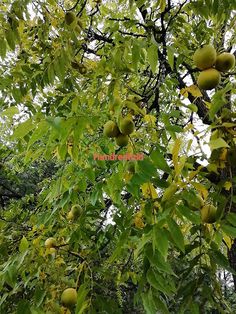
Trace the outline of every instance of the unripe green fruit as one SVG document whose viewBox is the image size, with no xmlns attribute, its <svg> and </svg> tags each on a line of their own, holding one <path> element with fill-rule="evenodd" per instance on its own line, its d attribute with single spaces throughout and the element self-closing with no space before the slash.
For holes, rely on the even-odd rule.
<svg viewBox="0 0 236 314">
<path fill-rule="evenodd" d="M 109 122 L 108 120 L 104 126 L 104 130 L 103 131 L 104 135 L 111 138 L 114 137 L 118 136 L 120 132 L 119 131 L 117 124 L 111 120 L 109 120 Z"/>
<path fill-rule="evenodd" d="M 210 68 L 215 64 L 216 58 L 216 51 L 213 46 L 209 45 L 206 45 L 201 48 L 197 49 L 193 56 L 193 60 L 195 64 L 197 67 L 198 68 L 202 70 Z"/>
<path fill-rule="evenodd" d="M 45 242 L 45 247 L 48 248 L 52 248 L 56 246 L 57 245 L 56 240 L 57 239 L 50 237 L 52 238 L 48 238 Z"/>
<path fill-rule="evenodd" d="M 69 308 L 75 305 L 76 305 L 77 301 L 77 293 L 75 289 L 73 288 L 68 288 L 64 290 L 61 296 L 61 302 L 64 306 Z"/>
<path fill-rule="evenodd" d="M 55 248 L 51 247 L 49 250 L 50 254 L 54 256 L 56 255 L 57 250 Z"/>
<path fill-rule="evenodd" d="M 225 72 L 229 70 L 235 66 L 235 56 L 233 54 L 225 52 L 225 53 L 220 54 L 216 59 L 216 66 L 215 64 L 216 69 L 222 72 Z"/>
<path fill-rule="evenodd" d="M 205 70 L 200 73 L 198 78 L 197 83 L 200 89 L 206 90 L 210 90 L 214 88 L 220 83 L 221 77 L 220 73 L 216 69 L 212 68 Z"/>
<path fill-rule="evenodd" d="M 117 136 L 116 139 L 116 144 L 121 147 L 127 146 L 129 141 L 129 139 L 127 135 L 121 134 Z"/>
<path fill-rule="evenodd" d="M 81 215 L 82 211 L 82 209 L 80 205 L 73 205 L 71 209 L 72 212 L 74 216 L 78 216 L 77 217 Z"/>
<path fill-rule="evenodd" d="M 127 135 L 131 134 L 134 130 L 134 121 L 133 123 L 132 119 L 128 118 L 125 118 L 121 120 L 120 125 L 120 130 L 122 134 Z"/>
<path fill-rule="evenodd" d="M 75 21 L 76 17 L 75 13 L 73 12 L 67 12 L 65 15 L 65 21 L 67 25 L 70 25 Z"/>
<path fill-rule="evenodd" d="M 201 209 L 201 216 L 202 222 L 209 223 L 214 223 L 216 221 L 216 217 L 217 209 L 214 205 L 210 204 L 208 204 L 204 206 Z"/>
<path fill-rule="evenodd" d="M 73 205 L 70 211 L 67 216 L 68 220 L 75 220 L 79 218 L 79 217 L 82 213 L 82 209 L 80 205 Z"/>
</svg>

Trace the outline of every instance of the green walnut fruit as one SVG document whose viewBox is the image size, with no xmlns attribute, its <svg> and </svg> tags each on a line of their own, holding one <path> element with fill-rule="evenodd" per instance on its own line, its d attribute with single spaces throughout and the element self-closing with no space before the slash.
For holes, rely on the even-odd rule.
<svg viewBox="0 0 236 314">
<path fill-rule="evenodd" d="M 233 54 L 225 52 L 217 56 L 216 60 L 216 64 L 215 65 L 216 69 L 222 72 L 225 72 L 229 70 L 235 66 L 235 56 Z"/>
<path fill-rule="evenodd" d="M 210 90 L 214 88 L 220 83 L 221 77 L 220 72 L 217 70 L 213 68 L 212 68 L 205 70 L 200 73 L 198 78 L 197 83 L 200 89 L 206 90 Z"/>
<path fill-rule="evenodd" d="M 61 302 L 65 307 L 69 308 L 74 306 L 75 304 L 76 306 L 77 300 L 77 293 L 76 289 L 72 288 L 68 288 L 64 290 L 61 296 Z"/>
<path fill-rule="evenodd" d="M 76 17 L 75 13 L 73 12 L 67 12 L 65 15 L 65 21 L 67 25 L 70 25 L 75 21 Z"/>
<path fill-rule="evenodd" d="M 117 137 L 120 133 L 119 129 L 117 125 L 114 121 L 110 120 L 105 123 L 103 131 L 104 135 L 110 138 L 115 137 Z"/>
<path fill-rule="evenodd" d="M 79 218 L 82 213 L 82 209 L 80 205 L 73 205 L 71 209 L 68 214 L 67 218 L 70 220 L 75 220 Z"/>
<path fill-rule="evenodd" d="M 49 249 L 49 253 L 54 256 L 56 255 L 57 251 L 54 247 L 52 247 Z"/>
<path fill-rule="evenodd" d="M 120 123 L 120 130 L 122 134 L 127 135 L 131 134 L 134 130 L 134 123 L 131 118 L 125 117 L 127 118 L 123 118 Z"/>
<path fill-rule="evenodd" d="M 134 161 L 130 161 L 127 163 L 127 167 L 126 168 L 129 173 L 134 174 L 135 172 L 135 162 Z"/>
<path fill-rule="evenodd" d="M 45 242 L 45 247 L 50 249 L 51 248 L 56 247 L 57 246 L 56 239 L 52 237 L 48 238 Z"/>
<path fill-rule="evenodd" d="M 116 138 L 116 144 L 121 147 L 127 146 L 129 141 L 129 140 L 128 136 L 123 134 L 119 134 Z"/>
<path fill-rule="evenodd" d="M 210 68 L 215 64 L 216 60 L 216 51 L 213 46 L 209 45 L 206 45 L 201 48 L 197 49 L 194 54 L 193 57 L 194 64 L 200 69 L 203 70 Z"/>
<path fill-rule="evenodd" d="M 217 209 L 214 205 L 210 204 L 207 204 L 201 208 L 201 218 L 202 222 L 209 223 L 214 223 L 216 221 L 217 217 L 216 212 L 217 214 Z"/>
</svg>

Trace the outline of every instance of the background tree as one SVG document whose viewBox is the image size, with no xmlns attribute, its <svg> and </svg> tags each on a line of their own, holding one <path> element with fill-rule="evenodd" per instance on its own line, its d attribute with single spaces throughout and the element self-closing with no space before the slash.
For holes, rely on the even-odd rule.
<svg viewBox="0 0 236 314">
<path fill-rule="evenodd" d="M 8 313 L 229 313 L 235 312 L 235 295 L 228 277 L 233 275 L 236 288 L 236 269 L 235 240 L 236 236 L 235 195 L 235 68 L 221 73 L 221 80 L 214 90 L 203 90 L 198 78 L 204 69 L 192 62 L 195 51 L 203 45 L 212 45 L 218 53 L 229 52 L 235 55 L 235 36 L 234 32 L 236 4 L 232 0 L 170 1 L 121 0 L 107 1 L 23 1 L 5 1 L 0 7 L 1 105 L 1 136 L 0 213 L 1 223 L 0 246 L 1 262 L 0 271 L 1 311 Z M 94 154 L 110 154 L 115 153 L 143 153 L 146 158 L 131 165 L 126 161 L 94 160 Z M 60 298 L 66 288 L 76 289 L 69 301 Z M 103 126 L 110 120 L 120 129 L 103 132 Z M 207 143 L 211 149 L 210 155 L 205 148 Z M 123 117 L 129 119 L 125 127 Z"/>
</svg>

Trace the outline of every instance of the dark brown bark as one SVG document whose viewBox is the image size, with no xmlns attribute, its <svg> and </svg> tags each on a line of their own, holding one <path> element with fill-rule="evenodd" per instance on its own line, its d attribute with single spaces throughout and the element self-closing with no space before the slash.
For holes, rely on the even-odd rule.
<svg viewBox="0 0 236 314">
<path fill-rule="evenodd" d="M 228 257 L 230 265 L 232 269 L 236 270 L 236 239 L 234 239 L 233 245 L 232 245 L 230 250 L 228 250 Z M 233 275 L 234 286 L 234 290 L 236 293 L 236 275 Z"/>
</svg>

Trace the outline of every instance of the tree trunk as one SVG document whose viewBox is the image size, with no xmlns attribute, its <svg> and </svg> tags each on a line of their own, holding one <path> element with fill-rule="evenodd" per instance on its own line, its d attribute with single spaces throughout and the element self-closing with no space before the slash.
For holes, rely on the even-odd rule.
<svg viewBox="0 0 236 314">
<path fill-rule="evenodd" d="M 234 241 L 232 245 L 230 250 L 228 250 L 228 255 L 229 263 L 232 269 L 234 269 L 236 272 L 236 239 L 234 239 Z M 234 290 L 236 293 L 236 275 L 233 275 L 234 286 Z"/>
</svg>

